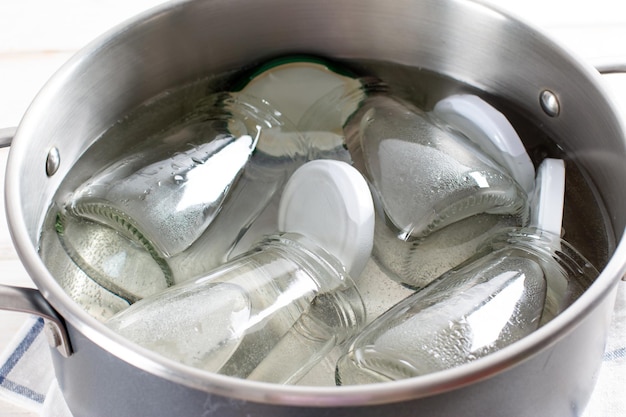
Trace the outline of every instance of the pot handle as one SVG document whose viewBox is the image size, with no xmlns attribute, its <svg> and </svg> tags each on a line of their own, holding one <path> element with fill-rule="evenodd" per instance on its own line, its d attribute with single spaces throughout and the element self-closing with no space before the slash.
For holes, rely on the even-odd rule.
<svg viewBox="0 0 626 417">
<path fill-rule="evenodd" d="M 611 74 L 622 73 L 626 73 L 626 63 L 601 63 L 594 65 L 597 71 L 604 75 Z"/>
<path fill-rule="evenodd" d="M 64 357 L 69 357 L 72 352 L 67 330 L 64 322 L 60 315 L 54 310 L 39 291 L 31 288 L 15 287 L 0 284 L 0 310 L 16 311 L 28 313 L 43 317 L 45 324 L 44 330 L 49 342 L 50 346 L 57 349 Z M 16 130 L 15 128 L 2 128 L 0 131 L 0 148 L 2 148 L 10 146 Z"/>
<path fill-rule="evenodd" d="M 11 127 L 7 128 L 0 128 L 0 148 L 9 147 L 11 144 L 13 138 L 17 129 L 14 127 Z"/>
<path fill-rule="evenodd" d="M 30 288 L 18 287 L 14 287 L 0 284 L 0 309 L 5 310 L 23 312 L 33 314 L 42 317 L 45 322 L 44 330 L 49 342 L 50 346 L 57 349 L 64 357 L 68 357 L 72 354 L 70 343 L 64 321 L 59 315 L 44 298 L 38 290 Z"/>
</svg>

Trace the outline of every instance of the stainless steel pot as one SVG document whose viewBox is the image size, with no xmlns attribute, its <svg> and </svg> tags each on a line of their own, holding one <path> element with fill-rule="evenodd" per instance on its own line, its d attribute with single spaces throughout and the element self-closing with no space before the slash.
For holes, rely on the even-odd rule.
<svg viewBox="0 0 626 417">
<path fill-rule="evenodd" d="M 47 318 L 55 371 L 65 398 L 75 416 L 266 416 L 378 416 L 383 415 L 412 416 L 565 416 L 580 415 L 591 393 L 602 355 L 617 282 L 626 271 L 626 193 L 626 140 L 614 107 L 601 87 L 598 72 L 575 59 L 537 31 L 504 14 L 474 2 L 459 0 L 399 0 L 392 2 L 353 0 L 290 1 L 199 0 L 169 3 L 109 32 L 76 55 L 50 80 L 29 109 L 15 135 L 8 163 L 6 193 L 8 218 L 15 246 L 38 291 L 5 288 L 0 299 L 3 308 L 42 312 Z M 193 370 L 140 349 L 108 330 L 74 303 L 45 267 L 37 252 L 39 231 L 51 199 L 65 175 L 79 157 L 105 129 L 142 102 L 163 91 L 214 73 L 220 73 L 287 53 L 307 53 L 342 59 L 365 59 L 386 61 L 430 70 L 464 82 L 515 105 L 560 145 L 588 174 L 605 206 L 618 244 L 596 282 L 570 308 L 530 336 L 494 354 L 461 367 L 423 377 L 378 385 L 350 387 L 287 387 L 240 380 Z"/>
</svg>

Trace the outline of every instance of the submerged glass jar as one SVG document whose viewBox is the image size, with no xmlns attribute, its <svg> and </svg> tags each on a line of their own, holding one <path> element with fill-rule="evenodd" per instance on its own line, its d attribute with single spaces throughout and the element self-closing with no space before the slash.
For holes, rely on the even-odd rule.
<svg viewBox="0 0 626 417">
<path fill-rule="evenodd" d="M 348 340 L 365 320 L 365 306 L 351 278 L 360 276 L 371 253 L 374 225 L 371 195 L 364 179 L 353 167 L 341 161 L 317 160 L 303 165 L 290 178 L 283 191 L 277 213 L 278 229 L 284 232 L 266 238 L 248 251 L 193 282 L 172 287 L 158 294 L 141 300 L 108 321 L 109 326 L 136 343 L 186 364 L 222 374 L 279 383 L 294 383 L 338 344 Z"/>
<path fill-rule="evenodd" d="M 199 101 L 191 112 L 168 129 L 144 141 L 128 155 L 107 166 L 76 189 L 58 211 L 56 229 L 62 247 L 79 268 L 101 287 L 131 304 L 164 288 L 203 274 L 224 262 L 242 234 L 263 211 L 296 168 L 304 163 L 307 151 L 304 139 L 288 121 L 279 117 L 271 106 L 259 99 L 240 93 L 217 93 Z"/>
<path fill-rule="evenodd" d="M 234 259 L 203 277 L 187 283 L 174 286 L 154 296 L 143 299 L 105 322 L 112 329 L 138 344 L 179 362 L 205 370 L 238 377 L 280 383 L 292 383 L 297 381 L 331 349 L 354 335 L 364 321 L 365 313 L 363 302 L 353 282 L 340 262 L 311 240 L 299 234 L 287 233 L 268 237 L 250 251 Z"/>
<path fill-rule="evenodd" d="M 398 231 L 398 235 L 420 238 L 457 221 L 480 213 L 528 215 L 527 195 L 517 182 L 497 163 L 467 138 L 446 129 L 424 111 L 403 100 L 388 93 L 382 84 L 365 80 L 362 88 L 346 94 L 342 91 L 323 97 L 309 111 L 298 126 L 302 132 L 317 126 L 334 126 L 338 117 L 345 117 L 346 109 L 354 108 L 354 103 L 358 102 L 358 108 L 347 117 L 343 129 L 346 144 L 356 168 L 369 179 L 381 207 L 389 223 Z"/>
<path fill-rule="evenodd" d="M 211 96 L 200 102 L 186 119 L 158 139 L 151 141 L 151 147 L 116 161 L 92 177 L 74 191 L 67 205 L 67 213 L 103 223 L 138 241 L 143 241 L 165 256 L 171 256 L 181 252 L 191 245 L 214 219 L 252 154 L 264 129 L 280 126 L 281 122 L 262 103 L 251 97 L 237 97 L 224 93 Z"/>
<path fill-rule="evenodd" d="M 524 337 L 567 307 L 588 287 L 598 274 L 597 270 L 569 244 L 558 237 L 535 229 L 513 229 L 500 234 L 475 256 L 460 266 L 446 273 L 426 287 L 397 304 L 364 328 L 351 343 L 346 353 L 339 359 L 336 369 L 336 383 L 342 385 L 359 384 L 389 381 L 418 376 L 454 367 L 475 360 L 500 349 Z"/>
<path fill-rule="evenodd" d="M 376 232 L 373 257 L 390 276 L 410 288 L 420 288 L 450 268 L 464 261 L 496 231 L 506 227 L 521 227 L 527 225 L 529 215 L 528 194 L 495 159 L 456 128 L 449 127 L 434 114 L 430 114 L 393 95 L 383 83 L 375 79 L 363 78 L 359 89 L 347 92 L 343 89 L 334 91 L 321 98 L 304 116 L 298 126 L 303 132 L 313 129 L 333 129 L 337 135 L 343 135 L 354 166 L 369 180 L 376 207 Z M 477 128 L 472 131 L 472 138 L 486 142 L 496 139 Z M 464 235 L 470 238 L 462 242 L 458 237 Z"/>
</svg>

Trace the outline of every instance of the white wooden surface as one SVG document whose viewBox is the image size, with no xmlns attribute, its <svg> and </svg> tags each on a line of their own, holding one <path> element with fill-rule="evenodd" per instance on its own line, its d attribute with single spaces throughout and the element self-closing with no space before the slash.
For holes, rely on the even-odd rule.
<svg viewBox="0 0 626 417">
<path fill-rule="evenodd" d="M 37 92 L 51 75 L 77 50 L 99 35 L 128 18 L 164 1 L 160 0 L 109 0 L 105 1 L 87 0 L 0 0 L 0 127 L 16 126 Z M 626 2 L 619 0 L 599 0 L 580 2 L 561 0 L 484 0 L 512 13 L 535 26 L 540 28 L 581 58 L 592 63 L 611 61 L 626 62 Z M 0 282 L 13 285 L 34 286 L 18 260 L 10 240 L 2 205 L 0 212 Z M 23 322 L 23 314 L 0 312 L 0 352 L 6 346 Z M 626 76 L 606 76 L 606 84 L 616 95 L 626 119 Z M 32 416 L 33 414 L 0 400 L 0 417 L 13 416 Z M 4 172 L 7 150 L 0 150 L 0 172 Z"/>
</svg>

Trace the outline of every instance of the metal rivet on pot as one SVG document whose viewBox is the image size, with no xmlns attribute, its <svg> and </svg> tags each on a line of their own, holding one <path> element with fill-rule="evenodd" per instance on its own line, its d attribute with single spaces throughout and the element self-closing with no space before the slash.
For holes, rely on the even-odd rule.
<svg viewBox="0 0 626 417">
<path fill-rule="evenodd" d="M 560 104 L 557 97 L 553 92 L 548 90 L 544 90 L 540 95 L 540 103 L 543 110 L 547 115 L 551 117 L 555 117 L 559 115 L 560 111 Z"/>
<path fill-rule="evenodd" d="M 49 322 L 46 322 L 44 328 L 44 332 L 45 334 L 50 347 L 55 348 L 61 345 L 62 344 L 62 340 L 60 336 L 56 330 L 55 326 Z"/>
<path fill-rule="evenodd" d="M 57 350 L 63 357 L 68 358 L 72 353 L 67 335 L 64 330 L 58 322 L 45 320 L 43 331 L 45 335 L 49 345 L 52 348 L 56 348 Z"/>
<path fill-rule="evenodd" d="M 59 151 L 55 146 L 49 150 L 46 161 L 46 173 L 49 177 L 55 174 L 58 169 L 60 165 L 60 155 Z"/>
</svg>

